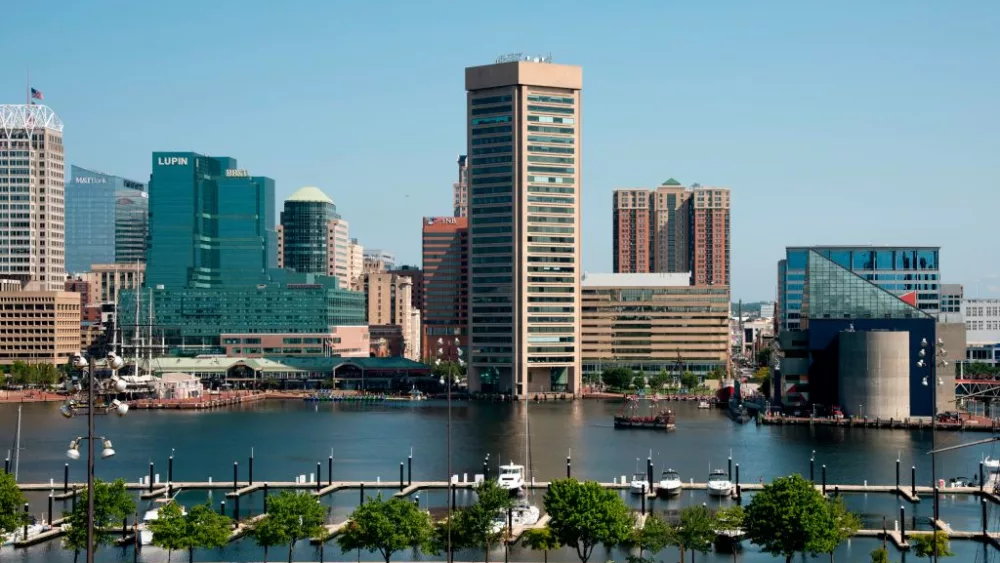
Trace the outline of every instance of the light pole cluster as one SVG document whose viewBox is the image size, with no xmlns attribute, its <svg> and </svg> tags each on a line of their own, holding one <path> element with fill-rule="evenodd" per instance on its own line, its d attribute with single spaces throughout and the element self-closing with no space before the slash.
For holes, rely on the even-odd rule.
<svg viewBox="0 0 1000 563">
<path fill-rule="evenodd" d="M 943 339 L 937 339 L 937 346 L 933 353 L 933 359 L 927 357 L 929 345 L 927 338 L 922 338 L 917 366 L 921 368 L 927 368 L 927 374 L 922 379 L 922 385 L 931 389 L 932 412 L 931 434 L 932 442 L 931 463 L 933 504 L 932 517 L 932 529 L 936 531 L 939 518 L 939 497 L 938 482 L 936 472 L 936 429 L 938 412 L 937 407 L 937 387 L 943 384 L 942 379 L 936 375 L 936 367 L 945 367 L 949 364 L 945 359 L 947 352 L 943 347 Z M 937 543 L 936 539 L 933 543 L 932 561 L 938 562 Z"/>
<path fill-rule="evenodd" d="M 67 377 L 66 386 L 67 390 L 75 394 L 60 407 L 60 413 L 67 418 L 87 415 L 87 434 L 72 440 L 67 451 L 67 456 L 74 461 L 80 458 L 79 444 L 86 439 L 88 452 L 87 469 L 87 542 L 86 559 L 87 563 L 94 563 L 94 517 L 95 441 L 100 440 L 102 444 L 101 458 L 106 459 L 116 455 L 110 440 L 103 436 L 96 436 L 94 430 L 94 417 L 95 413 L 125 416 L 129 409 L 128 404 L 115 398 L 109 401 L 109 396 L 125 392 L 128 384 L 118 376 L 117 371 L 125 365 L 124 359 L 111 351 L 103 360 L 104 365 L 111 370 L 111 377 L 104 379 L 97 379 L 96 359 L 92 357 L 88 358 L 81 353 L 74 354 L 71 363 L 73 368 L 80 372 L 81 377 L 75 382 Z"/>
</svg>

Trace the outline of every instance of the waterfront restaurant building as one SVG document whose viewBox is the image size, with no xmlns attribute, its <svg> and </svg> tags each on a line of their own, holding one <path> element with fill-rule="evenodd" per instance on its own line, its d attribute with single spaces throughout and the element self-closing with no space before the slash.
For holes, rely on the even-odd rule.
<svg viewBox="0 0 1000 563">
<path fill-rule="evenodd" d="M 585 274 L 582 281 L 582 340 L 583 370 L 586 375 L 597 377 L 605 368 L 626 367 L 638 372 L 652 373 L 664 370 L 678 376 L 685 371 L 706 374 L 717 368 L 727 369 L 730 361 L 729 322 L 730 293 L 728 287 L 717 285 L 689 285 L 690 273 Z"/>
</svg>

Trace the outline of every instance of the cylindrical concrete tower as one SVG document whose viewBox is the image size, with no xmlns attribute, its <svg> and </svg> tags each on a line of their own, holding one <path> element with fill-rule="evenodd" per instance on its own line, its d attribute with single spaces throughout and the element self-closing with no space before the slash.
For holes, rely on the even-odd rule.
<svg viewBox="0 0 1000 563">
<path fill-rule="evenodd" d="M 844 331 L 839 334 L 839 393 L 841 405 L 847 415 L 899 419 L 910 416 L 909 377 L 910 370 L 909 345 L 909 331 Z"/>
</svg>

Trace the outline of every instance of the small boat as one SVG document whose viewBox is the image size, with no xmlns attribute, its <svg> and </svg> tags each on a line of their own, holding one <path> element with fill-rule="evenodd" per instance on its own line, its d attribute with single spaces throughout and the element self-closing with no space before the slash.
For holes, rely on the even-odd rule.
<svg viewBox="0 0 1000 563">
<path fill-rule="evenodd" d="M 682 484 L 678 472 L 671 469 L 662 472 L 660 480 L 657 485 L 657 495 L 662 498 L 663 497 L 674 496 L 679 495 L 682 489 Z"/>
<path fill-rule="evenodd" d="M 648 483 L 646 479 L 646 474 L 635 472 L 632 477 L 629 488 L 631 493 L 636 495 L 645 494 L 648 492 Z"/>
<path fill-rule="evenodd" d="M 1000 459 L 994 459 L 988 456 L 984 459 L 983 464 L 986 469 L 991 472 L 1000 472 Z"/>
<path fill-rule="evenodd" d="M 416 390 L 415 386 L 409 391 L 409 399 L 412 401 L 423 401 L 427 400 L 427 396 L 420 391 L 421 390 Z"/>
<path fill-rule="evenodd" d="M 666 402 L 655 398 L 649 398 L 633 396 L 628 398 L 613 419 L 614 429 L 630 429 L 634 428 L 653 429 L 671 431 L 676 429 L 676 414 L 664 406 Z M 641 401 L 648 401 L 648 407 L 643 408 Z"/>
<path fill-rule="evenodd" d="M 709 409 L 712 407 L 711 406 L 708 401 L 702 400 L 698 402 L 697 408 L 700 409 Z"/>
<path fill-rule="evenodd" d="M 719 497 L 730 496 L 733 486 L 732 482 L 730 481 L 726 472 L 722 470 L 712 470 L 709 476 L 707 484 L 707 489 L 709 496 Z"/>
<path fill-rule="evenodd" d="M 16 530 L 4 536 L 1 545 L 5 546 L 14 544 L 16 542 L 22 541 L 26 539 L 23 526 L 18 526 Z M 27 526 L 27 538 L 31 538 L 52 528 L 50 525 L 33 522 Z"/>
<path fill-rule="evenodd" d="M 514 492 L 520 491 L 524 486 L 524 466 L 511 463 L 507 465 L 500 465 L 499 472 L 498 483 L 500 487 L 509 491 Z"/>
</svg>

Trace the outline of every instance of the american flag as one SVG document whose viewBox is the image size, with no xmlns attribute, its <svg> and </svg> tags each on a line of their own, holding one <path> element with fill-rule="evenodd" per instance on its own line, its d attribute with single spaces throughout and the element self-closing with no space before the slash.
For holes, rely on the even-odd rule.
<svg viewBox="0 0 1000 563">
<path fill-rule="evenodd" d="M 30 90 L 30 94 L 32 99 L 44 100 L 44 95 L 43 95 L 42 91 L 35 89 L 36 88 L 31 88 Z"/>
</svg>

